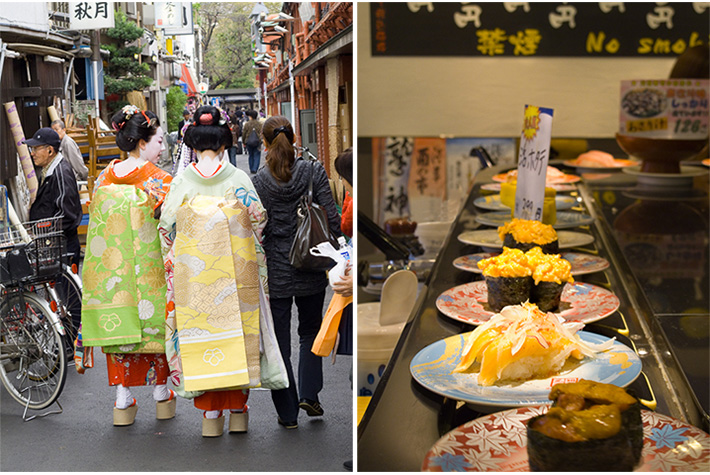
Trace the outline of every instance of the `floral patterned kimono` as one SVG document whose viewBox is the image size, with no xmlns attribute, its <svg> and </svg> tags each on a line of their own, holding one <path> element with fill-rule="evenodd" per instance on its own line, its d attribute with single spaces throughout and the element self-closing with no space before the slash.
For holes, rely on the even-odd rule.
<svg viewBox="0 0 710 475">
<path fill-rule="evenodd" d="M 96 182 L 90 210 L 90 222 L 83 270 L 84 296 L 82 319 L 84 346 L 101 346 L 107 355 L 109 385 L 132 386 L 166 384 L 169 370 L 164 349 L 166 280 L 157 230 L 157 222 L 153 216 L 154 210 L 162 204 L 169 189 L 172 177 L 148 161 L 122 178 L 115 174 L 114 167 L 118 160 L 113 160 L 99 176 Z"/>
<path fill-rule="evenodd" d="M 162 210 L 159 229 L 168 278 L 168 292 L 167 347 L 171 346 L 170 333 L 178 337 L 180 355 L 168 353 L 173 385 L 186 391 L 206 391 L 193 402 L 198 409 L 209 411 L 232 409 L 243 410 L 248 398 L 248 387 L 259 386 L 260 377 L 259 320 L 260 316 L 259 287 L 267 288 L 267 275 L 264 254 L 261 245 L 261 234 L 266 222 L 265 211 L 248 176 L 223 160 L 213 176 L 203 176 L 193 163 L 175 178 Z"/>
</svg>

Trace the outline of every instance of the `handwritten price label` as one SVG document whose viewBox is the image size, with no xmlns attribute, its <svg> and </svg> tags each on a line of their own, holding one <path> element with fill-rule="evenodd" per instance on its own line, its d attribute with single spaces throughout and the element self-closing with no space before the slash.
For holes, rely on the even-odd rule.
<svg viewBox="0 0 710 475">
<path fill-rule="evenodd" d="M 527 105 L 525 109 L 525 116 L 520 145 L 514 214 L 516 218 L 541 221 L 543 212 L 544 196 L 546 178 L 549 155 L 553 109 L 543 108 Z"/>
</svg>

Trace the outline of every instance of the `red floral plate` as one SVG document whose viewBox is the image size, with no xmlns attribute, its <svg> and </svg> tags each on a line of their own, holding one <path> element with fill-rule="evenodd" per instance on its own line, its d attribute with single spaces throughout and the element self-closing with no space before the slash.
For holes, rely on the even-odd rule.
<svg viewBox="0 0 710 475">
<path fill-rule="evenodd" d="M 561 311 L 554 312 L 568 321 L 582 322 L 586 324 L 600 320 L 610 315 L 618 309 L 620 303 L 618 298 L 611 292 L 598 286 L 580 282 L 573 282 L 565 285 L 561 298 Z M 480 325 L 489 320 L 496 313 L 489 309 L 487 302 L 487 287 L 485 281 L 477 281 L 457 286 L 444 292 L 436 299 L 436 306 L 443 314 L 455 320 L 474 325 Z"/>
<path fill-rule="evenodd" d="M 422 471 L 494 471 L 517 472 L 529 471 L 527 451 L 526 423 L 528 419 L 545 412 L 548 406 L 540 405 L 507 410 L 489 415 L 468 422 L 451 431 L 436 442 L 426 455 L 422 467 Z M 634 470 L 641 472 L 657 471 L 672 472 L 710 472 L 710 437 L 702 431 L 681 421 L 652 411 L 642 410 L 641 414 L 644 428 L 644 444 L 641 464 Z"/>
</svg>

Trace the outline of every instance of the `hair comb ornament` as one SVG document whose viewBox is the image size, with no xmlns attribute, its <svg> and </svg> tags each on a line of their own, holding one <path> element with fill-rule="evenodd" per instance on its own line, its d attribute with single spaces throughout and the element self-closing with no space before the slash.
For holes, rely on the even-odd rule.
<svg viewBox="0 0 710 475">
<path fill-rule="evenodd" d="M 219 125 L 222 126 L 228 123 L 229 121 L 229 116 L 226 111 L 223 110 L 218 108 L 218 110 L 220 113 L 221 119 L 220 117 Z"/>
<path fill-rule="evenodd" d="M 130 104 L 128 104 L 122 108 L 122 111 L 125 117 L 125 121 L 126 121 L 130 120 L 133 115 L 142 111 L 137 106 Z"/>
<path fill-rule="evenodd" d="M 200 115 L 199 119 L 199 123 L 202 125 L 211 125 L 213 119 L 212 114 L 208 113 L 204 113 Z"/>
</svg>

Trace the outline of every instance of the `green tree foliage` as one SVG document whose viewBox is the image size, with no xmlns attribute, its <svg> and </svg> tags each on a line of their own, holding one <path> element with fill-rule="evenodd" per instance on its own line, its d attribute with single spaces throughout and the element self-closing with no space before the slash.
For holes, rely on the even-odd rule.
<svg viewBox="0 0 710 475">
<path fill-rule="evenodd" d="M 206 2 L 193 4 L 193 16 L 202 31 L 202 42 L 204 53 L 204 69 L 210 79 L 210 87 L 214 89 L 229 88 L 249 88 L 254 87 L 255 75 L 251 45 L 251 25 L 249 16 L 253 8 L 254 3 L 228 2 Z M 265 3 L 270 12 L 279 12 L 281 3 Z"/>
<path fill-rule="evenodd" d="M 178 129 L 179 123 L 182 118 L 182 113 L 185 107 L 187 100 L 187 96 L 179 86 L 172 86 L 169 90 L 166 96 L 167 116 L 167 132 L 171 132 Z"/>
<path fill-rule="evenodd" d="M 141 47 L 130 45 L 143 35 L 143 29 L 128 19 L 122 11 L 118 10 L 115 14 L 115 27 L 107 30 L 106 35 L 117 40 L 116 44 L 102 45 L 110 54 L 105 70 L 104 83 L 106 93 L 124 95 L 132 90 L 141 91 L 153 83 L 153 79 L 147 75 L 150 71 L 149 65 L 136 60 L 135 55 L 141 53 Z"/>
</svg>

